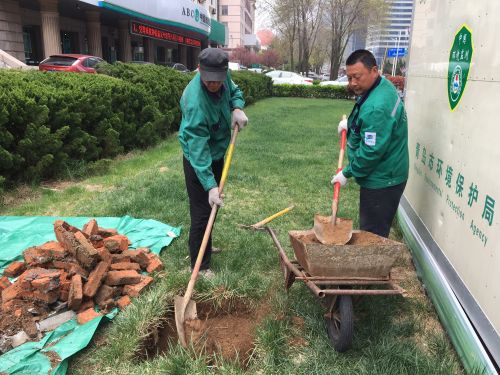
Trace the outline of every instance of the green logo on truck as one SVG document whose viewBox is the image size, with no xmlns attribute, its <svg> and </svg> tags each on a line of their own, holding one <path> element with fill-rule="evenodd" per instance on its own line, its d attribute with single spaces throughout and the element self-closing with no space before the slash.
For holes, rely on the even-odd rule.
<svg viewBox="0 0 500 375">
<path fill-rule="evenodd" d="M 452 111 L 454 110 L 460 101 L 466 85 L 473 53 L 472 36 L 470 29 L 463 25 L 461 29 L 456 33 L 453 45 L 450 51 L 448 73 L 448 97 L 450 106 Z"/>
</svg>

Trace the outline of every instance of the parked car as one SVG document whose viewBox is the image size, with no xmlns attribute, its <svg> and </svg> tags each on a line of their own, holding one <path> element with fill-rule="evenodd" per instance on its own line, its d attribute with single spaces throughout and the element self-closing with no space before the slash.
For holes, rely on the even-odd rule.
<svg viewBox="0 0 500 375">
<path fill-rule="evenodd" d="M 302 76 L 294 72 L 277 70 L 266 73 L 268 77 L 272 78 L 273 84 L 298 84 L 313 85 L 313 79 Z"/>
<path fill-rule="evenodd" d="M 343 77 L 339 77 L 337 80 L 331 81 L 326 81 L 320 82 L 320 85 L 323 86 L 346 86 L 349 84 L 347 76 L 341 76 Z"/>
<path fill-rule="evenodd" d="M 97 64 L 105 61 L 101 58 L 94 56 L 79 54 L 55 54 L 57 55 L 52 55 L 44 60 L 39 64 L 39 71 L 66 71 L 71 72 L 92 73 L 96 73 L 96 69 Z"/>
<path fill-rule="evenodd" d="M 174 69 L 180 72 L 185 73 L 190 72 L 188 68 L 184 65 L 181 63 L 167 63 L 166 66 Z"/>
<path fill-rule="evenodd" d="M 229 70 L 241 70 L 240 64 L 236 62 L 229 62 L 228 65 Z"/>
<path fill-rule="evenodd" d="M 263 69 L 261 68 L 248 68 L 248 71 L 251 71 L 257 73 L 262 73 L 263 71 Z"/>
<path fill-rule="evenodd" d="M 137 60 L 133 60 L 128 62 L 129 63 L 143 65 L 154 65 L 154 63 L 146 61 Z"/>
</svg>

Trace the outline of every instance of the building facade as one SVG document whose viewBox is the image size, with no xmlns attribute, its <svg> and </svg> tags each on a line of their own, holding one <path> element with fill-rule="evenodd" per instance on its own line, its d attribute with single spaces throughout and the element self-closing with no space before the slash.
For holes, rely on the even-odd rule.
<svg viewBox="0 0 500 375">
<path fill-rule="evenodd" d="M 381 66 L 385 60 L 384 57 L 387 56 L 387 51 L 392 48 L 403 48 L 407 51 L 409 44 L 409 40 L 414 4 L 414 0 L 386 0 L 388 8 L 387 14 L 384 18 L 382 24 L 368 27 L 366 44 L 366 48 L 374 54 L 377 60 L 378 65 Z"/>
<path fill-rule="evenodd" d="M 260 48 L 259 41 L 255 34 L 255 18 L 256 0 L 219 0 L 219 21 L 227 27 L 228 31 L 228 36 L 226 45 L 224 47 L 229 50 L 244 46 L 250 49 L 257 50 Z"/>
<path fill-rule="evenodd" d="M 53 54 L 68 53 L 82 53 L 101 57 L 110 62 L 119 61 L 145 61 L 160 64 L 179 62 L 193 70 L 197 65 L 197 58 L 201 49 L 211 45 L 224 45 L 224 27 L 215 20 L 217 8 L 210 5 L 217 0 L 209 0 L 202 3 L 190 0 L 151 0 L 145 1 L 125 0 L 3 0 L 0 3 L 0 49 L 30 65 L 36 65 L 45 58 Z M 218 30 L 218 37 L 211 34 L 212 30 Z M 222 38 L 220 31 L 222 26 Z"/>
</svg>

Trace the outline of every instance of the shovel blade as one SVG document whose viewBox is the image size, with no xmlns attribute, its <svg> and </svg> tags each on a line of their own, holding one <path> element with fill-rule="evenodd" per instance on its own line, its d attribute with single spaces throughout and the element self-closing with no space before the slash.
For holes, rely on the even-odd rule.
<svg viewBox="0 0 500 375">
<path fill-rule="evenodd" d="M 187 347 L 187 344 L 184 324 L 186 320 L 190 320 L 197 319 L 197 310 L 195 301 L 190 299 L 186 301 L 186 299 L 182 296 L 177 295 L 174 299 L 174 307 L 176 327 L 180 343 L 183 347 Z"/>
<path fill-rule="evenodd" d="M 314 218 L 314 232 L 318 241 L 326 245 L 345 245 L 351 239 L 352 233 L 352 220 L 337 217 L 335 225 L 332 222 L 332 216 L 323 216 L 316 214 Z"/>
</svg>

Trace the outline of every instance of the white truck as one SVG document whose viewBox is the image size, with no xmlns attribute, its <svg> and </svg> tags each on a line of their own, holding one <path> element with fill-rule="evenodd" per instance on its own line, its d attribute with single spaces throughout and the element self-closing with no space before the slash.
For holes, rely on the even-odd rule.
<svg viewBox="0 0 500 375">
<path fill-rule="evenodd" d="M 442 321 L 468 373 L 497 374 L 500 360 L 500 203 L 495 203 L 500 197 L 500 122 L 497 116 L 500 110 L 500 0 L 471 1 L 467 0 L 415 0 L 405 99 L 409 125 L 410 176 L 399 210 L 398 217 L 407 241 L 410 245 L 418 271 Z"/>
</svg>

